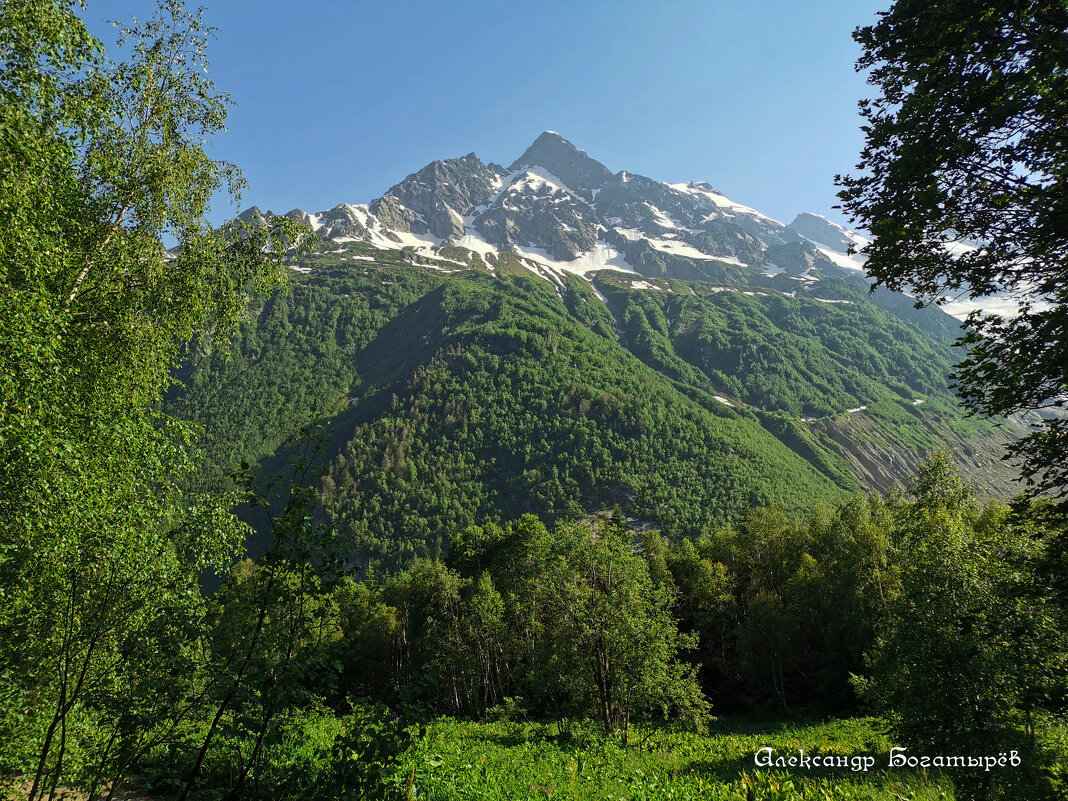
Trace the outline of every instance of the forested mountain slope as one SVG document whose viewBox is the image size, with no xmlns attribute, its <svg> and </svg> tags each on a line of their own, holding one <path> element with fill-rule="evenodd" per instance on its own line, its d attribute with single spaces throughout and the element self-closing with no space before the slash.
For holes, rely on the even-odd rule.
<svg viewBox="0 0 1068 801">
<path fill-rule="evenodd" d="M 299 259 L 290 291 L 256 299 L 229 352 L 193 347 L 170 411 L 203 423 L 210 457 L 202 480 L 220 486 L 243 459 L 258 465 L 264 475 L 284 472 L 291 435 L 312 420 L 329 430 L 320 495 L 323 513 L 342 543 L 360 557 L 396 563 L 439 552 L 451 535 L 473 523 L 532 512 L 551 520 L 620 505 L 629 516 L 654 522 L 671 535 L 692 535 L 707 527 L 738 520 L 752 507 L 771 503 L 796 513 L 862 487 L 864 475 L 850 460 L 851 442 L 837 435 L 859 417 L 868 421 L 866 439 L 881 451 L 924 453 L 949 436 L 982 434 L 985 426 L 965 419 L 946 386 L 953 358 L 950 342 L 882 309 L 850 283 L 831 279 L 785 291 L 771 287 L 648 278 L 606 269 L 584 277 L 560 271 L 539 275 L 530 262 L 508 253 L 481 256 L 460 250 L 433 257 L 352 242 L 330 242 Z"/>
</svg>

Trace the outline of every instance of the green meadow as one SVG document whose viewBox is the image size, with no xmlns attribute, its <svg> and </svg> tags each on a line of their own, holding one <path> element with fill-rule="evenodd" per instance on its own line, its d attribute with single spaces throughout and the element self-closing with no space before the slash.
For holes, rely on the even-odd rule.
<svg viewBox="0 0 1068 801">
<path fill-rule="evenodd" d="M 859 718 L 817 723 L 760 723 L 731 717 L 714 721 L 705 735 L 669 727 L 643 726 L 633 733 L 629 747 L 614 738 L 606 738 L 587 722 L 564 724 L 502 721 L 481 723 L 442 718 L 429 725 L 425 738 L 409 752 L 393 779 L 409 797 L 439 801 L 467 799 L 629 799 L 775 800 L 779 801 L 839 799 L 955 799 L 951 778 L 939 773 L 888 767 L 890 749 L 894 744 L 877 718 Z M 875 767 L 867 771 L 848 768 L 774 769 L 756 768 L 754 758 L 758 748 L 774 747 L 777 756 L 796 756 L 802 749 L 806 756 L 874 756 Z"/>
</svg>

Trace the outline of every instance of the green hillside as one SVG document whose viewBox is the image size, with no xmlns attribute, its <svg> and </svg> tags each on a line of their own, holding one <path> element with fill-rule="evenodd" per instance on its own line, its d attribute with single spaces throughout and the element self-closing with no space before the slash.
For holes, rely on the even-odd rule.
<svg viewBox="0 0 1068 801">
<path fill-rule="evenodd" d="M 169 402 L 171 413 L 203 423 L 209 458 L 200 480 L 219 487 L 242 460 L 260 465 L 265 475 L 283 470 L 288 437 L 309 421 L 325 422 L 330 435 L 320 501 L 334 532 L 361 555 L 392 563 L 438 552 L 452 533 L 486 519 L 506 520 L 529 511 L 551 521 L 619 505 L 632 517 L 656 522 L 669 535 L 695 535 L 705 528 L 739 520 L 751 507 L 772 504 L 798 514 L 861 487 L 833 443 L 808 423 L 863 406 L 893 441 L 906 448 L 933 447 L 942 428 L 962 425 L 944 379 L 953 363 L 949 345 L 875 306 L 848 284 L 825 281 L 813 295 L 657 280 L 660 290 L 635 289 L 625 274 L 601 272 L 594 287 L 573 275 L 545 281 L 504 255 L 492 269 L 443 261 L 417 265 L 406 252 L 387 253 L 351 245 L 307 257 L 288 292 L 256 299 L 229 352 L 195 349 Z"/>
</svg>

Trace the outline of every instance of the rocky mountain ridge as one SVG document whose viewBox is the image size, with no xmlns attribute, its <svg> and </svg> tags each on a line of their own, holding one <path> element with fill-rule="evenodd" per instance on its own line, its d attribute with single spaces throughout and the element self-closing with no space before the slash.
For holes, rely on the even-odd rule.
<svg viewBox="0 0 1068 801">
<path fill-rule="evenodd" d="M 861 246 L 868 240 L 820 216 L 804 213 L 787 225 L 728 198 L 705 181 L 668 184 L 626 171 L 614 173 L 555 132 L 545 131 L 508 167 L 484 162 L 474 154 L 429 163 L 368 204 L 342 204 L 315 214 L 296 209 L 285 214 L 310 226 L 326 245 L 359 242 L 384 250 L 401 250 L 423 258 L 476 262 L 492 271 L 499 254 L 512 253 L 532 272 L 552 280 L 567 272 L 590 279 L 591 273 L 606 269 L 642 277 L 708 281 L 730 285 L 763 285 L 784 291 L 810 286 L 826 275 L 866 286 L 863 256 L 848 253 L 851 246 Z M 270 216 L 253 207 L 240 216 L 245 220 Z"/>
</svg>

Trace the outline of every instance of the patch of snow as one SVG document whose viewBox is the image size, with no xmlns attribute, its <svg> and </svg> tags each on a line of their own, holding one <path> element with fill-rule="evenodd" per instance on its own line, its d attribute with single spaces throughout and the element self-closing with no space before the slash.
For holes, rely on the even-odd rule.
<svg viewBox="0 0 1068 801">
<path fill-rule="evenodd" d="M 858 254 L 851 256 L 840 253 L 824 245 L 808 240 L 816 247 L 818 251 L 836 265 L 845 269 L 860 271 L 865 272 L 866 257 Z"/>
<path fill-rule="evenodd" d="M 547 251 L 528 242 L 528 246 L 524 247 L 517 245 L 514 248 L 515 253 L 541 263 L 542 266 L 550 265 L 555 267 L 558 263 Z"/>
<path fill-rule="evenodd" d="M 598 240 L 594 248 L 570 262 L 559 263 L 560 268 L 569 272 L 585 276 L 587 273 L 602 269 L 609 269 L 629 273 L 636 273 L 632 266 L 627 263 L 623 254 L 602 240 Z"/>
<path fill-rule="evenodd" d="M 298 273 L 305 274 L 311 273 L 312 268 L 304 266 L 294 265 L 287 265 L 289 269 L 290 269 Z"/>
<path fill-rule="evenodd" d="M 660 209 L 651 203 L 646 202 L 644 203 L 652 213 L 655 222 L 662 227 L 667 228 L 675 228 L 680 227 L 672 218 Z"/>
<path fill-rule="evenodd" d="M 701 260 L 708 260 L 716 258 L 697 249 L 683 242 L 673 240 L 658 238 L 648 238 L 648 241 L 653 248 L 659 251 L 683 257 Z"/>
<path fill-rule="evenodd" d="M 383 250 L 401 250 L 411 248 L 418 253 L 430 253 L 441 244 L 441 240 L 430 235 L 421 235 L 389 229 L 382 226 L 366 205 L 340 204 L 339 208 L 342 208 L 349 217 L 362 224 L 368 230 L 368 236 L 364 237 L 345 236 L 332 239 L 335 244 L 343 244 L 355 242 L 365 242 Z M 373 257 L 365 256 L 353 256 L 352 258 L 374 261 Z"/>
<path fill-rule="evenodd" d="M 559 271 L 586 277 L 589 272 L 605 269 L 634 274 L 638 274 L 626 261 L 622 253 L 599 239 L 592 251 L 580 255 L 574 259 L 565 261 L 555 259 L 544 249 L 532 246 L 524 247 L 517 246 L 514 248 L 517 254 Z"/>
<path fill-rule="evenodd" d="M 419 235 L 408 232 L 403 232 L 390 229 L 389 231 L 396 239 L 388 237 L 375 231 L 371 231 L 371 242 L 376 246 L 384 249 L 401 250 L 410 247 L 416 252 L 431 252 L 441 244 L 441 239 L 428 234 Z"/>
<path fill-rule="evenodd" d="M 912 405 L 917 406 L 922 404 L 925 403 L 925 399 L 919 398 L 912 400 Z"/>
<path fill-rule="evenodd" d="M 590 286 L 593 292 L 597 298 L 607 305 L 608 301 L 607 297 L 603 295 L 597 287 L 590 280 Z"/>
<path fill-rule="evenodd" d="M 838 226 L 847 238 L 848 238 L 856 245 L 858 249 L 871 243 L 872 240 L 856 232 L 841 226 Z"/>
<path fill-rule="evenodd" d="M 368 204 L 350 204 L 346 203 L 341 205 L 346 213 L 354 219 L 360 222 L 366 227 L 372 221 L 377 222 L 377 219 L 370 212 Z"/>
<path fill-rule="evenodd" d="M 510 180 L 506 179 L 504 188 L 500 192 L 510 195 L 520 191 L 527 190 L 536 192 L 546 186 L 552 192 L 562 191 L 572 194 L 570 190 L 562 180 L 544 168 L 532 166 L 520 169 L 509 175 Z"/>
<path fill-rule="evenodd" d="M 722 396 L 718 395 L 713 395 L 714 399 L 722 404 L 731 407 L 735 406 L 728 399 Z"/>
<path fill-rule="evenodd" d="M 465 224 L 471 224 L 467 221 L 494 205 L 519 177 L 524 175 L 529 171 L 526 167 L 522 167 L 502 176 L 495 177 L 492 182 L 491 186 L 495 193 L 491 198 L 471 211 L 471 212 L 465 220 Z"/>
<path fill-rule="evenodd" d="M 410 260 L 406 260 L 406 263 L 412 266 L 448 274 L 453 274 L 461 271 L 459 270 L 450 269 L 434 265 L 415 262 Z"/>
<path fill-rule="evenodd" d="M 1009 295 L 1002 294 L 971 299 L 966 297 L 955 299 L 942 305 L 941 310 L 963 322 L 971 312 L 978 310 L 990 314 L 995 314 L 1005 318 L 1017 317 L 1020 309 L 1025 303 Z"/>
<path fill-rule="evenodd" d="M 560 276 L 549 266 L 544 264 L 541 264 L 536 260 L 523 259 L 519 259 L 520 264 L 537 275 L 551 282 L 557 290 L 557 294 L 560 295 L 560 289 L 567 288 Z"/>
<path fill-rule="evenodd" d="M 648 290 L 665 291 L 664 288 L 651 284 L 645 281 L 632 281 L 630 285 L 631 289 L 641 289 Z"/>
<path fill-rule="evenodd" d="M 463 217 L 457 211 L 453 209 L 447 204 L 444 205 L 449 215 L 451 221 L 455 224 L 463 224 Z"/>
<path fill-rule="evenodd" d="M 734 256 L 710 256 L 709 258 L 717 261 L 724 262 L 738 266 L 745 267 L 751 266 Z"/>
<path fill-rule="evenodd" d="M 375 261 L 375 257 L 366 255 L 352 255 L 349 259 L 356 260 L 368 261 L 372 262 Z"/>
<path fill-rule="evenodd" d="M 682 193 L 708 200 L 719 208 L 732 212 L 739 213 L 776 223 L 782 227 L 783 224 L 749 207 L 734 202 L 718 191 L 705 184 L 690 181 L 676 184 L 665 184 L 670 188 Z"/>
<path fill-rule="evenodd" d="M 478 232 L 466 222 L 471 218 L 465 218 L 464 236 L 455 244 L 460 247 L 470 250 L 484 257 L 491 253 L 495 255 L 499 253 L 497 247 L 490 243 Z"/>
<path fill-rule="evenodd" d="M 472 268 L 468 262 L 462 261 L 458 261 L 454 259 L 450 259 L 436 254 L 433 258 L 439 262 L 456 265 L 464 270 Z"/>
<path fill-rule="evenodd" d="M 674 239 L 645 237 L 651 246 L 658 251 L 702 261 L 714 260 L 744 267 L 749 266 L 734 256 L 717 256 L 706 253 L 686 243 Z M 631 237 L 631 232 L 635 229 L 616 229 L 630 241 L 634 241 Z"/>
<path fill-rule="evenodd" d="M 992 295 L 970 298 L 966 290 L 940 306 L 943 311 L 963 322 L 971 312 L 978 311 L 984 314 L 993 314 L 1007 319 L 1018 316 L 1022 307 L 1027 307 L 1033 311 L 1040 312 L 1048 310 L 1050 305 L 1033 286 L 1021 286 L 1013 292 L 1000 292 Z M 962 245 L 963 248 L 975 249 L 968 245 Z M 907 297 L 915 297 L 906 292 Z"/>
<path fill-rule="evenodd" d="M 823 298 L 813 297 L 812 299 L 822 303 L 835 304 L 843 304 L 852 305 L 854 301 L 839 299 L 827 299 Z"/>
<path fill-rule="evenodd" d="M 810 216 L 818 219 L 829 228 L 850 241 L 859 248 L 869 244 L 872 240 L 833 221 L 822 215 L 812 213 L 808 213 Z M 812 239 L 801 235 L 805 239 L 818 247 L 828 249 L 843 255 L 847 255 L 844 250 Z"/>
<path fill-rule="evenodd" d="M 857 407 L 847 409 L 846 412 L 850 414 L 856 413 L 867 409 L 867 405 L 862 405 Z"/>
</svg>

